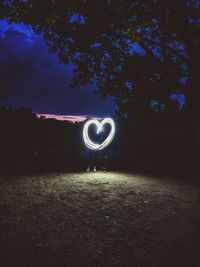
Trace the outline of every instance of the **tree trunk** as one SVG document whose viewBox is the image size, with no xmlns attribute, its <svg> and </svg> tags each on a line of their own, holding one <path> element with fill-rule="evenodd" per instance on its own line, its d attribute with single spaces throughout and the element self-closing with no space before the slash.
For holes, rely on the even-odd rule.
<svg viewBox="0 0 200 267">
<path fill-rule="evenodd" d="M 191 44 L 189 48 L 188 47 L 190 63 L 189 66 L 189 72 L 188 89 L 187 87 L 188 92 L 186 94 L 186 118 L 185 122 L 186 138 L 186 142 L 188 149 L 189 154 L 192 153 L 191 157 L 194 157 L 196 161 L 199 154 L 198 139 L 198 129 L 200 122 L 200 102 L 199 104 L 200 99 L 199 80 L 199 73 L 200 65 L 198 61 L 198 51 L 197 46 Z"/>
</svg>

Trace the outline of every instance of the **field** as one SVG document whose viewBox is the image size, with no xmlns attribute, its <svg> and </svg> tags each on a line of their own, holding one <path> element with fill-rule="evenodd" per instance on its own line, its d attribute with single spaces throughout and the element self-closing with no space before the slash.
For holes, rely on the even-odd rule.
<svg viewBox="0 0 200 267">
<path fill-rule="evenodd" d="M 200 188 L 199 183 L 192 179 L 173 178 L 145 175 L 134 173 L 111 172 L 105 173 L 98 172 L 96 173 L 53 173 L 21 175 L 1 175 L 0 186 L 0 266 L 38 267 L 83 266 L 189 266 L 200 266 Z"/>
</svg>

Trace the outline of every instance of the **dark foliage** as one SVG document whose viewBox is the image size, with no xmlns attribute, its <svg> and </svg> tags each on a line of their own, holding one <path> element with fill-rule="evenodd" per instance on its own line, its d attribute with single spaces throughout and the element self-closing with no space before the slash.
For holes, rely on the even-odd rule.
<svg viewBox="0 0 200 267">
<path fill-rule="evenodd" d="M 0 17 L 5 18 L 10 22 L 21 22 L 32 26 L 36 33 L 42 33 L 50 51 L 57 54 L 60 60 L 65 63 L 73 62 L 76 67 L 72 84 L 76 86 L 82 84 L 95 83 L 100 94 L 104 97 L 108 95 L 114 96 L 119 108 L 117 113 L 119 122 L 119 137 L 117 145 L 120 152 L 120 166 L 156 162 L 163 162 L 168 165 L 186 162 L 193 161 L 193 157 L 199 152 L 199 92 L 198 88 L 199 74 L 199 1 L 191 0 L 164 1 L 160 0 L 122 0 L 110 1 L 106 0 L 68 1 L 60 0 L 56 1 L 30 0 L 25 1 L 15 0 L 2 0 Z M 60 122 L 42 121 L 36 120 L 42 134 L 38 142 L 44 147 L 46 143 L 57 146 L 62 138 L 69 144 L 60 145 L 67 150 L 68 145 L 75 149 L 78 145 L 75 134 L 67 139 L 63 129 L 60 139 L 55 139 L 57 135 L 54 131 L 59 124 L 59 129 L 68 127 Z M 172 92 L 183 93 L 186 97 L 186 108 L 180 112 L 169 98 Z M 152 108 L 151 100 L 158 104 Z M 69 152 L 69 159 L 73 159 L 73 153 Z M 50 129 L 52 124 L 56 126 L 54 130 Z"/>
<path fill-rule="evenodd" d="M 87 166 L 88 156 L 88 151 L 83 143 L 82 136 L 83 123 L 72 123 L 65 121 L 59 121 L 52 119 L 38 118 L 32 112 L 31 108 L 22 108 L 14 110 L 10 108 L 2 108 L 0 110 L 0 123 L 1 127 L 0 136 L 1 147 L 0 156 L 0 169 L 7 172 L 21 170 L 25 171 L 38 170 L 70 170 L 76 171 L 85 170 Z M 141 113 L 132 119 L 116 119 L 116 135 L 114 140 L 109 147 L 108 152 L 109 157 L 108 168 L 116 170 L 129 169 L 139 169 L 150 168 L 157 169 L 161 168 L 174 169 L 182 169 L 183 165 L 195 162 L 194 151 L 191 151 L 191 147 L 186 144 L 184 138 L 185 126 L 183 112 L 174 113 L 173 120 L 169 120 L 170 115 L 165 112 L 161 113 L 146 112 L 148 113 Z"/>
<path fill-rule="evenodd" d="M 14 110 L 12 109 L 0 108 L 0 121 L 1 129 L 0 133 L 1 147 L 0 157 L 1 165 L 1 169 L 8 171 L 16 170 L 47 169 L 49 170 L 59 168 L 67 169 L 69 170 L 75 167 L 74 164 L 80 164 L 80 157 L 81 143 L 79 134 L 80 134 L 81 125 L 68 122 L 63 122 L 51 119 L 37 118 L 32 112 L 31 108 L 22 108 Z"/>
<path fill-rule="evenodd" d="M 94 81 L 102 96 L 113 95 L 120 108 L 120 113 L 130 113 L 135 106 L 141 109 L 145 109 L 151 99 L 156 99 L 161 103 L 168 104 L 169 94 L 174 91 L 184 93 L 187 97 L 187 106 L 193 117 L 197 117 L 199 93 L 198 88 L 198 78 L 199 62 L 198 58 L 199 46 L 199 1 L 191 0 L 166 1 L 160 0 L 128 0 L 124 1 L 120 0 L 112 1 L 105 0 L 69 1 L 61 0 L 57 1 L 29 0 L 25 1 L 15 0 L 2 0 L 0 17 L 6 18 L 11 22 L 22 22 L 32 26 L 37 33 L 43 33 L 44 38 L 51 52 L 56 53 L 63 63 L 73 62 L 77 67 L 74 73 L 73 85 L 87 84 Z M 138 46 L 142 54 L 135 49 L 134 45 Z M 185 79 L 186 83 L 180 83 L 181 78 Z"/>
</svg>

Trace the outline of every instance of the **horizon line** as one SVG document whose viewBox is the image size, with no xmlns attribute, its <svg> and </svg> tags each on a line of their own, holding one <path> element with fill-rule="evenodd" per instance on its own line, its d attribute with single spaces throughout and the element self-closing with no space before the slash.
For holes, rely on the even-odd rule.
<svg viewBox="0 0 200 267">
<path fill-rule="evenodd" d="M 68 121 L 74 123 L 78 122 L 82 122 L 89 118 L 95 118 L 92 116 L 90 115 L 70 115 L 60 114 L 44 113 L 36 113 L 36 116 L 39 118 L 45 117 L 43 118 L 48 119 L 55 119 L 61 121 Z M 100 118 L 98 117 L 94 117 L 97 118 Z"/>
</svg>

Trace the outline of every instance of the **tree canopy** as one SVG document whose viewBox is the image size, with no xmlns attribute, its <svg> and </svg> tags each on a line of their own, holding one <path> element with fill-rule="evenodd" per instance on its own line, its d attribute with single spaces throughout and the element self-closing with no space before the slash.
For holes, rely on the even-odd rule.
<svg viewBox="0 0 200 267">
<path fill-rule="evenodd" d="M 10 22 L 17 22 L 31 25 L 36 33 L 42 33 L 50 51 L 57 54 L 62 63 L 73 62 L 76 66 L 72 82 L 72 86 L 94 83 L 102 96 L 112 95 L 120 108 L 120 112 L 126 114 L 136 108 L 148 109 L 152 100 L 157 101 L 161 111 L 163 106 L 169 104 L 169 97 L 171 93 L 185 93 L 188 108 L 197 113 L 199 105 L 198 77 L 199 63 L 198 59 L 199 47 L 199 12 L 200 2 L 193 0 L 116 0 L 13 0 L 2 0 L 0 6 L 0 17 L 5 18 Z"/>
</svg>

